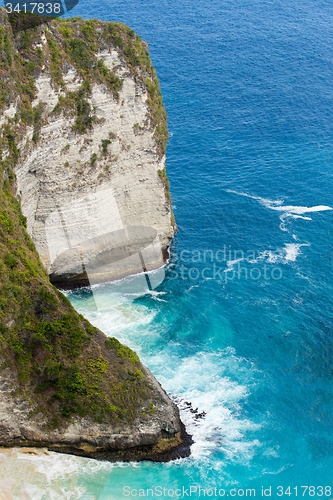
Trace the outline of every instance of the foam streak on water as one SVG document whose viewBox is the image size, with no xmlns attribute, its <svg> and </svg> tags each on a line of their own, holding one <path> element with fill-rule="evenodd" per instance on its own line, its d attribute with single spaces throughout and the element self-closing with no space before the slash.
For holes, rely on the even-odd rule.
<svg viewBox="0 0 333 500">
<path fill-rule="evenodd" d="M 228 189 L 225 191 L 241 196 L 253 199 L 259 201 L 259 203 L 269 209 L 284 213 L 279 217 L 283 218 L 287 217 L 302 218 L 306 220 L 312 220 L 308 217 L 301 217 L 301 214 L 331 210 L 333 208 L 328 206 L 323 205 L 319 205 L 310 207 L 303 206 L 283 205 L 283 201 L 279 200 L 272 200 L 250 195 L 242 192 L 233 191 L 233 190 Z"/>
</svg>

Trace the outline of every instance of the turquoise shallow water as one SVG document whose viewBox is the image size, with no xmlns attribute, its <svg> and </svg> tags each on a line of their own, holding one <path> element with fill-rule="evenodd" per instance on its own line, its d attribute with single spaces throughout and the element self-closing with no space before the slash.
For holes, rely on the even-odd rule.
<svg viewBox="0 0 333 500">
<path fill-rule="evenodd" d="M 167 168 L 179 231 L 173 243 L 163 283 L 150 294 L 136 298 L 113 286 L 96 288 L 106 307 L 96 312 L 85 290 L 68 294 L 74 306 L 102 330 L 132 347 L 182 408 L 182 417 L 195 441 L 190 458 L 164 464 L 104 464 L 70 457 L 71 461 L 43 462 L 40 467 L 49 468 L 48 498 L 124 499 L 131 490 L 162 498 L 189 494 L 199 499 L 199 486 L 210 496 L 246 496 L 246 489 L 254 489 L 256 498 L 271 486 L 271 498 L 333 498 L 333 488 L 332 276 L 333 168 L 333 29 L 333 4 L 325 1 L 206 0 L 190 2 L 186 0 L 91 2 L 82 0 L 70 15 L 124 22 L 149 43 L 151 57 L 158 73 L 168 115 L 170 138 L 167 151 Z M 185 402 L 207 413 L 203 419 L 195 419 Z M 50 496 L 56 480 L 62 477 L 63 494 Z M 76 483 L 77 492 L 70 488 L 71 481 Z"/>
</svg>

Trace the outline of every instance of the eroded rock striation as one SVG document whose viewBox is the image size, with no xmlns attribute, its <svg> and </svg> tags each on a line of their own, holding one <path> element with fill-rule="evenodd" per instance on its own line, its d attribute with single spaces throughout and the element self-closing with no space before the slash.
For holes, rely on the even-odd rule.
<svg viewBox="0 0 333 500">
<path fill-rule="evenodd" d="M 59 286 L 69 287 L 118 279 L 142 270 L 142 259 L 147 270 L 156 269 L 162 265 L 176 228 L 171 206 L 167 178 L 165 172 L 165 150 L 168 137 L 165 111 L 155 71 L 150 61 L 148 47 L 133 31 L 121 24 L 77 19 L 49 21 L 26 30 L 18 23 L 19 15 L 12 15 L 9 20 L 14 31 L 12 58 L 21 54 L 22 63 L 17 74 L 9 77 L 9 84 L 3 95 L 1 125 L 12 129 L 13 120 L 21 119 L 21 128 L 15 127 L 13 141 L 20 154 L 15 166 L 15 171 L 22 212 L 27 219 L 27 230 L 35 244 L 41 260 L 53 282 Z M 155 232 L 153 247 L 149 247 L 144 260 L 136 255 L 138 246 L 142 251 L 149 246 L 151 229 Z M 114 254 L 119 254 L 122 265 L 114 266 Z M 116 242 L 113 233 L 122 230 L 125 234 Z M 90 250 L 82 256 L 82 245 Z M 61 257 L 64 252 L 71 254 L 69 259 Z M 100 261 L 100 269 L 96 271 L 96 259 Z M 99 257 L 99 248 L 105 257 Z M 89 281 L 89 269 L 93 275 Z"/>
<path fill-rule="evenodd" d="M 150 63 L 147 45 L 131 30 L 122 24 L 80 20 L 47 20 L 29 14 L 9 16 L 0 8 L 0 398 L 0 446 L 39 446 L 62 452 L 113 460 L 164 460 L 189 454 L 189 439 L 180 421 L 178 409 L 134 352 L 114 338 L 108 338 L 74 310 L 67 298 L 50 282 L 49 275 L 58 285 L 74 286 L 103 281 L 160 267 L 176 228 L 172 213 L 165 169 L 166 117 L 155 71 Z"/>
</svg>

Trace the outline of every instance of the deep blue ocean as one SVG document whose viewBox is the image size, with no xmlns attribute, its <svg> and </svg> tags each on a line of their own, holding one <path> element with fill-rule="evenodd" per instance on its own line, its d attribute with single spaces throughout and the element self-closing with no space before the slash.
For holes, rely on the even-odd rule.
<svg viewBox="0 0 333 500">
<path fill-rule="evenodd" d="M 62 498 L 107 500 L 138 496 L 160 498 L 215 497 L 250 497 L 248 490 L 255 489 L 255 496 L 263 498 L 262 488 L 275 499 L 333 498 L 333 259 L 333 197 L 333 2 L 322 0 L 126 0 L 82 0 L 70 15 L 126 23 L 149 44 L 150 55 L 158 75 L 167 112 L 170 137 L 167 149 L 167 166 L 175 216 L 179 230 L 172 245 L 164 280 L 157 290 L 135 299 L 114 289 L 104 288 L 105 309 L 94 311 L 84 291 L 69 293 L 70 300 L 92 323 L 134 349 L 164 387 L 178 401 L 188 432 L 194 436 L 191 457 L 167 463 L 110 464 L 72 457 L 60 458 L 49 477 L 47 498 L 58 498 L 54 484 L 61 478 Z M 207 415 L 198 419 L 185 402 Z"/>
</svg>

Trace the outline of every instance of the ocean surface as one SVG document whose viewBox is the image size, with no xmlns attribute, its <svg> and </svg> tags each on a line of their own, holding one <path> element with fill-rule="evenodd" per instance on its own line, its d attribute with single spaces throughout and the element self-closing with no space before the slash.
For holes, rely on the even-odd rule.
<svg viewBox="0 0 333 500">
<path fill-rule="evenodd" d="M 178 231 L 173 243 L 163 282 L 151 293 L 137 297 L 123 291 L 120 285 L 105 286 L 96 290 L 105 306 L 96 311 L 86 290 L 67 293 L 74 307 L 108 335 L 115 336 L 134 350 L 180 406 L 182 418 L 194 440 L 191 457 L 167 463 L 108 463 L 51 453 L 49 457 L 13 456 L 0 471 L 0 478 L 10 470 L 17 470 L 16 499 L 25 492 L 32 500 L 59 499 L 109 500 L 147 496 L 151 498 L 266 497 L 288 499 L 333 498 L 333 305 L 333 208 L 333 2 L 324 0 L 114 0 L 82 0 L 70 15 L 126 23 L 150 45 L 150 55 L 159 78 L 168 117 L 170 136 L 167 151 L 167 168 Z"/>
</svg>

